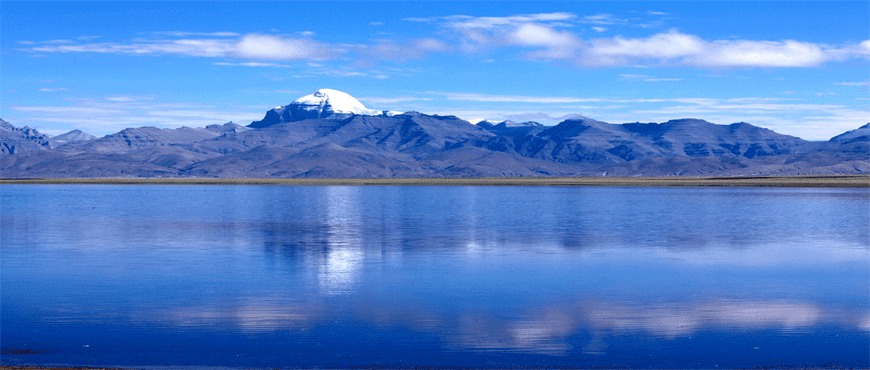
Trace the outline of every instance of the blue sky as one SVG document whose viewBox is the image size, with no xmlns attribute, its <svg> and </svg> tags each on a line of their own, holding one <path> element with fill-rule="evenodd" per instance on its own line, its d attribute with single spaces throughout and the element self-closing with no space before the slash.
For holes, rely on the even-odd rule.
<svg viewBox="0 0 870 370">
<path fill-rule="evenodd" d="M 456 115 L 464 119 L 533 120 L 552 125 L 577 114 L 613 123 L 658 122 L 689 116 L 723 124 L 743 121 L 806 139 L 824 140 L 870 121 L 870 1 L 786 1 L 548 2 L 544 1 L 344 2 L 84 2 L 3 1 L 0 5 L 0 117 L 18 126 L 28 125 L 54 135 L 77 128 L 100 136 L 135 126 L 197 127 L 230 121 L 245 124 L 261 118 L 267 109 L 288 103 L 321 87 L 346 91 L 373 109 Z"/>
</svg>

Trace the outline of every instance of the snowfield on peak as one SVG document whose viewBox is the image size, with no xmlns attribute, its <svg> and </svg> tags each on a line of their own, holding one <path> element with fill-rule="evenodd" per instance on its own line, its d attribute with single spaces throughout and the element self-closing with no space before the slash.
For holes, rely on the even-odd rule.
<svg viewBox="0 0 870 370">
<path fill-rule="evenodd" d="M 253 122 L 250 126 L 254 128 L 265 127 L 273 124 L 298 121 L 309 119 L 334 118 L 340 118 L 347 115 L 366 115 L 370 116 L 395 115 L 391 112 L 369 109 L 353 96 L 341 91 L 330 89 L 320 89 L 312 93 L 299 98 L 287 105 L 278 106 L 271 110 L 267 111 L 266 115 L 262 120 Z"/>
<path fill-rule="evenodd" d="M 369 115 L 377 115 L 382 114 L 382 111 L 374 110 L 366 108 L 361 102 L 352 96 L 344 92 L 331 89 L 320 89 L 315 92 L 297 99 L 290 104 L 291 107 L 295 106 L 308 111 L 322 111 L 328 109 L 333 113 L 346 114 Z"/>
</svg>

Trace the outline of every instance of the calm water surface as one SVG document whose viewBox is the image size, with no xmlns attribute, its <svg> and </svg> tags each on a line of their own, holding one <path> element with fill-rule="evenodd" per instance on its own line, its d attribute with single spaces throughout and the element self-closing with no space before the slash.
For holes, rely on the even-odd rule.
<svg viewBox="0 0 870 370">
<path fill-rule="evenodd" d="M 375 366 L 564 367 L 617 366 L 639 367 L 870 366 L 870 191 L 863 189 L 505 187 L 201 186 L 5 185 L 0 190 L 0 362 L 4 365 L 324 367 Z"/>
</svg>

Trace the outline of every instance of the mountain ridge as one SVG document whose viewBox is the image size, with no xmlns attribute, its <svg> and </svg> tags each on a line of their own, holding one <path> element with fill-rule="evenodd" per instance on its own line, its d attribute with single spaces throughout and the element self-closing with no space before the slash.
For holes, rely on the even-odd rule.
<svg viewBox="0 0 870 370">
<path fill-rule="evenodd" d="M 0 178 L 43 177 L 347 177 L 370 178 L 409 177 L 535 177 L 558 176 L 716 176 L 830 174 L 870 174 L 870 123 L 821 142 L 808 141 L 742 122 L 720 125 L 697 119 L 676 119 L 661 123 L 636 123 L 613 124 L 579 116 L 549 127 L 533 122 L 481 122 L 475 125 L 454 116 L 431 115 L 415 112 L 400 113 L 370 110 L 350 96 L 350 101 L 333 89 L 317 96 L 323 89 L 279 108 L 285 113 L 290 105 L 308 112 L 267 121 L 277 110 L 269 110 L 263 120 L 244 126 L 230 122 L 199 128 L 162 129 L 153 127 L 130 128 L 96 139 L 81 133 L 69 133 L 70 140 L 53 140 L 47 135 L 0 120 Z M 340 103 L 332 105 L 336 95 Z"/>
</svg>

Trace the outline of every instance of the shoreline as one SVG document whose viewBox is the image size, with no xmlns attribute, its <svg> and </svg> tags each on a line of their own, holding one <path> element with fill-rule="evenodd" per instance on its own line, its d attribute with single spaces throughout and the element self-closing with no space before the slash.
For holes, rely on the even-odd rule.
<svg viewBox="0 0 870 370">
<path fill-rule="evenodd" d="M 13 184 L 128 185 L 309 185 L 316 186 L 339 185 L 378 186 L 634 186 L 641 187 L 658 186 L 711 187 L 817 187 L 870 188 L 870 175 L 820 175 L 816 176 L 701 177 L 578 177 L 488 178 L 315 178 L 300 179 L 296 178 L 50 178 L 0 179 L 0 185 Z"/>
</svg>

